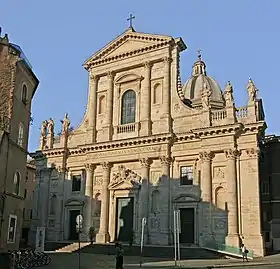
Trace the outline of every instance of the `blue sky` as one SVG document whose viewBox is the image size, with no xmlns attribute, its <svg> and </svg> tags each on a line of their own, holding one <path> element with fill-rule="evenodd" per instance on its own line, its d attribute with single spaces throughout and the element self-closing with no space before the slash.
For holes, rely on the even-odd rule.
<svg viewBox="0 0 280 269">
<path fill-rule="evenodd" d="M 21 46 L 32 65 L 34 70 L 40 81 L 40 85 L 33 100 L 32 112 L 34 119 L 30 132 L 29 151 L 37 149 L 41 121 L 52 116 L 56 123 L 56 133 L 61 128 L 59 120 L 63 118 L 65 112 L 69 113 L 71 125 L 76 126 L 81 120 L 83 116 L 87 99 L 87 73 L 82 66 L 83 62 L 92 54 L 125 30 L 128 26 L 126 19 L 130 13 L 135 14 L 134 27 L 136 31 L 169 35 L 176 37 L 182 37 L 189 48 L 181 55 L 181 69 L 183 81 L 190 77 L 191 67 L 196 57 L 196 49 L 201 48 L 203 58 L 207 65 L 208 74 L 217 80 L 223 89 L 227 80 L 230 80 L 234 88 L 235 99 L 238 106 L 246 105 L 247 96 L 245 88 L 249 77 L 252 78 L 259 90 L 259 96 L 263 98 L 264 105 L 268 127 L 267 134 L 275 133 L 280 134 L 279 115 L 280 117 L 279 90 L 280 36 L 279 32 L 280 18 L 280 0 L 265 1 L 261 0 L 232 1 L 218 0 L 176 0 L 172 1 L 152 0 L 131 1 L 125 0 L 98 1 L 86 0 L 81 1 L 51 0 L 46 1 L 30 0 L 2 0 L 0 6 L 1 13 L 0 22 L 4 33 L 8 33 L 11 41 Z"/>
</svg>

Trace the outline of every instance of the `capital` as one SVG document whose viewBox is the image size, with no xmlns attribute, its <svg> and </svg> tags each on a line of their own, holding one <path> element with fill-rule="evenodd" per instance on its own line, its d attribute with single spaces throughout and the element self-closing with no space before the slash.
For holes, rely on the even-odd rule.
<svg viewBox="0 0 280 269">
<path fill-rule="evenodd" d="M 144 61 L 144 67 L 147 69 L 151 68 L 152 65 L 150 61 L 146 61 L 145 63 Z"/>
<path fill-rule="evenodd" d="M 168 56 L 164 57 L 163 56 L 163 60 L 164 64 L 168 64 L 172 62 L 172 58 L 170 57 L 166 57 Z"/>
<path fill-rule="evenodd" d="M 90 76 L 90 80 L 95 82 L 96 81 L 98 80 L 98 76 L 94 74 L 91 73 Z"/>
<path fill-rule="evenodd" d="M 234 159 L 238 157 L 239 155 L 239 151 L 236 149 L 227 149 L 229 150 L 225 150 L 224 152 L 227 159 Z"/>
<path fill-rule="evenodd" d="M 113 79 L 114 75 L 114 72 L 112 71 L 108 71 L 107 74 L 107 78 L 109 79 Z"/>
<path fill-rule="evenodd" d="M 245 151 L 248 157 L 253 158 L 258 158 L 260 153 L 260 150 L 257 148 L 248 148 L 250 149 L 246 149 Z"/>
<path fill-rule="evenodd" d="M 142 167 L 144 167 L 149 168 L 152 163 L 152 160 L 149 158 L 142 158 L 139 160 Z"/>
<path fill-rule="evenodd" d="M 172 158 L 167 156 L 161 156 L 160 159 L 161 165 L 163 165 L 167 166 L 168 165 L 169 166 L 172 160 Z"/>
<path fill-rule="evenodd" d="M 199 155 L 199 159 L 202 161 L 210 161 L 214 156 L 213 152 L 209 151 L 203 151 L 205 152 L 200 152 Z"/>
<path fill-rule="evenodd" d="M 88 163 L 90 164 L 85 164 L 85 168 L 87 172 L 93 172 L 95 168 L 95 165 L 93 164 Z"/>
<path fill-rule="evenodd" d="M 104 171 L 109 171 L 112 166 L 112 163 L 108 162 L 105 162 L 101 163 L 101 164 Z"/>
</svg>

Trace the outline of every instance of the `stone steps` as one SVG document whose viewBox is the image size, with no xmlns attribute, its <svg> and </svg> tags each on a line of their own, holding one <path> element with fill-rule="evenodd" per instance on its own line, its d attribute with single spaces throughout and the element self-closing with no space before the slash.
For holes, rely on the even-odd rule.
<svg viewBox="0 0 280 269">
<path fill-rule="evenodd" d="M 78 250 L 79 248 L 79 243 L 75 242 L 76 243 L 73 243 L 69 245 L 63 247 L 56 250 L 55 251 L 55 252 L 64 253 L 74 252 Z M 80 245 L 80 247 L 81 249 L 89 245 L 90 243 L 85 242 L 81 242 Z"/>
<path fill-rule="evenodd" d="M 226 258 L 224 254 L 219 253 L 201 248 L 197 246 L 191 247 L 181 247 L 180 250 L 181 255 L 181 259 L 219 259 Z M 143 251 L 143 257 L 153 257 L 170 259 L 174 259 L 174 246 L 144 246 Z M 114 244 L 94 244 L 83 247 L 81 250 L 82 253 L 103 254 L 108 255 L 115 255 L 115 249 Z M 125 256 L 140 256 L 140 246 L 135 246 L 123 245 L 124 253 Z"/>
</svg>

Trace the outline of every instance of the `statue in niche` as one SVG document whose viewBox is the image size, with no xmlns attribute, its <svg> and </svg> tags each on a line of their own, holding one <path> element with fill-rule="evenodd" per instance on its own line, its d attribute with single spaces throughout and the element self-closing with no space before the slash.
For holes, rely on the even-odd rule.
<svg viewBox="0 0 280 269">
<path fill-rule="evenodd" d="M 68 115 L 66 112 L 63 120 L 61 120 L 62 126 L 62 132 L 60 133 L 64 134 L 68 134 L 69 131 L 70 121 L 68 117 Z"/>
<path fill-rule="evenodd" d="M 54 122 L 52 118 L 50 118 L 47 122 L 47 129 L 48 135 L 54 135 Z"/>
<path fill-rule="evenodd" d="M 210 102 L 210 97 L 212 93 L 211 89 L 209 88 L 205 82 L 203 84 L 202 95 L 201 93 L 202 99 L 202 104 L 203 108 L 209 108 Z"/>
<path fill-rule="evenodd" d="M 246 89 L 248 94 L 249 99 L 248 100 L 249 104 L 251 102 L 255 102 L 256 100 L 257 92 L 258 90 L 254 84 L 251 78 L 250 78 L 247 85 Z"/>
<path fill-rule="evenodd" d="M 225 88 L 223 96 L 224 96 L 226 107 L 233 106 L 234 104 L 233 89 L 231 84 L 230 81 L 228 81 Z"/>
</svg>

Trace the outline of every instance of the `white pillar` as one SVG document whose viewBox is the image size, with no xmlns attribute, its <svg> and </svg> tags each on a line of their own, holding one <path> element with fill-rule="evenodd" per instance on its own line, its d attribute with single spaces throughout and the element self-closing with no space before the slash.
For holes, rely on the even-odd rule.
<svg viewBox="0 0 280 269">
<path fill-rule="evenodd" d="M 92 74 L 90 76 L 89 85 L 88 104 L 88 123 L 87 130 L 88 134 L 87 137 L 88 143 L 92 143 L 96 142 L 96 124 L 97 100 L 97 92 L 98 82 L 98 78 L 96 75 Z"/>
<path fill-rule="evenodd" d="M 149 136 L 151 133 L 151 63 L 149 62 L 145 62 L 144 65 L 145 71 L 144 76 L 143 91 L 141 95 L 141 114 L 140 112 L 141 120 L 141 124 L 140 135 L 143 136 Z"/>
<path fill-rule="evenodd" d="M 101 206 L 100 227 L 99 232 L 96 237 L 96 242 L 101 243 L 106 243 L 110 241 L 109 230 L 108 232 L 109 222 L 109 200 L 110 198 L 108 186 L 110 181 L 110 173 L 112 165 L 111 163 L 107 162 L 103 163 L 102 162 L 103 170 L 103 174 L 102 191 L 101 195 L 102 197 Z"/>
<path fill-rule="evenodd" d="M 85 198 L 86 198 L 85 202 L 84 219 L 84 231 L 87 235 L 89 230 L 92 225 L 92 208 L 93 188 L 93 177 L 94 165 L 92 164 L 87 164 L 85 165 L 86 173 L 85 194 Z"/>
<path fill-rule="evenodd" d="M 143 217 L 145 217 L 147 221 L 145 228 L 145 243 L 149 245 L 149 213 L 150 203 L 149 196 L 150 198 L 149 192 L 150 194 L 149 187 L 149 182 L 150 166 L 152 162 L 151 159 L 147 158 L 142 158 L 141 160 L 140 158 L 141 169 L 142 183 L 141 187 L 140 200 L 140 224 Z M 138 234 L 141 234 L 141 228 L 139 229 L 140 233 Z"/>
</svg>

